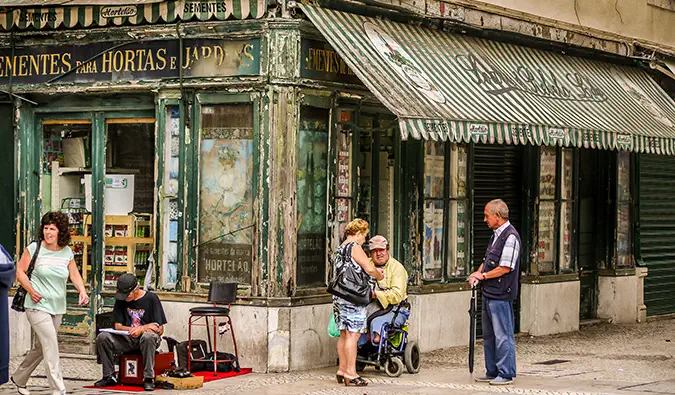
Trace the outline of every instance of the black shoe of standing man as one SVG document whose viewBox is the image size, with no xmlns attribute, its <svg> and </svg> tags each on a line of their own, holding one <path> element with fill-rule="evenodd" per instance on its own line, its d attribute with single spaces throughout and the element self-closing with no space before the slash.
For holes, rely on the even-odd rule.
<svg viewBox="0 0 675 395">
<path fill-rule="evenodd" d="M 143 386 L 145 391 L 154 391 L 155 388 L 154 379 L 150 378 L 145 378 L 144 381 Z"/>
</svg>

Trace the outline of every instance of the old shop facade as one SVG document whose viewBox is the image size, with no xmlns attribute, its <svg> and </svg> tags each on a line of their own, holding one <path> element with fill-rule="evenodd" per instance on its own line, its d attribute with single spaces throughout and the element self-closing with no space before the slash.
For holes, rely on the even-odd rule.
<svg viewBox="0 0 675 395">
<path fill-rule="evenodd" d="M 55 22 L 51 25 L 19 26 L 2 35 L 4 70 L 9 56 L 13 78 L 0 77 L 1 88 L 17 96 L 3 107 L 15 115 L 16 191 L 18 198 L 17 251 L 32 239 L 41 212 L 63 208 L 80 221 L 77 233 L 85 276 L 95 298 L 89 311 L 71 308 L 60 337 L 76 351 L 90 352 L 95 315 L 109 308 L 115 273 L 132 270 L 157 288 L 170 320 L 166 333 L 185 339 L 188 308 L 205 301 L 204 288 L 211 279 L 239 281 L 239 300 L 232 309 L 243 363 L 259 371 L 287 371 L 335 363 L 334 344 L 324 330 L 332 307 L 324 286 L 330 270 L 327 255 L 340 242 L 343 225 L 356 216 L 368 219 L 373 233 L 385 234 L 392 242 L 392 253 L 405 264 L 411 276 L 412 334 L 423 350 L 466 344 L 468 328 L 466 275 L 479 263 L 490 233 L 482 221 L 482 206 L 492 198 L 503 197 L 512 209 L 512 220 L 523 236 L 522 289 L 519 304 L 519 330 L 535 335 L 576 330 L 581 319 L 598 317 L 633 322 L 640 317 L 640 287 L 643 270 L 634 266 L 631 223 L 634 161 L 639 152 L 673 154 L 672 129 L 663 122 L 674 119 L 672 103 L 638 69 L 608 64 L 382 20 L 302 6 L 307 18 L 268 18 L 262 3 L 250 3 L 247 13 L 186 14 L 179 1 L 139 6 L 137 15 L 117 22 Z M 133 174 L 134 200 L 130 210 L 107 214 L 106 193 L 127 189 Z M 26 323 L 12 314 L 13 339 L 27 347 Z M 450 41 L 453 54 L 433 50 L 432 40 Z M 628 111 L 616 121 L 608 114 L 612 105 Z M 631 88 L 649 99 L 642 104 L 628 95 Z M 583 116 L 590 108 L 601 111 L 598 120 Z M 614 291 L 632 299 L 614 300 Z M 645 126 L 643 134 L 633 127 L 639 121 Z M 496 53 L 507 60 L 495 65 Z M 67 6 L 62 15 L 76 14 Z"/>
</svg>

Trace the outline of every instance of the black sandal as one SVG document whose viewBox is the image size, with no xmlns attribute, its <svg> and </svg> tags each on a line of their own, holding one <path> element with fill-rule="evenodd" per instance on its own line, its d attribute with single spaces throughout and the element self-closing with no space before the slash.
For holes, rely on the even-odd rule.
<svg viewBox="0 0 675 395">
<path fill-rule="evenodd" d="M 345 377 L 345 386 L 355 386 L 360 387 L 369 385 L 368 384 L 368 382 L 361 377 L 360 376 L 355 378 L 348 381 Z"/>
<path fill-rule="evenodd" d="M 341 384 L 342 383 L 345 381 L 345 377 L 342 375 L 336 374 L 336 378 L 337 382 Z"/>
</svg>

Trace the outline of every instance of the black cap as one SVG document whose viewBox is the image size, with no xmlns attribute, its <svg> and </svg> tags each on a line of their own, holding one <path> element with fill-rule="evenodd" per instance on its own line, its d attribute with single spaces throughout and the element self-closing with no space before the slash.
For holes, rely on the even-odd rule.
<svg viewBox="0 0 675 395">
<path fill-rule="evenodd" d="M 136 288 L 138 284 L 137 279 L 135 275 L 130 273 L 125 273 L 118 278 L 117 285 L 116 300 L 124 301 L 132 291 Z"/>
</svg>

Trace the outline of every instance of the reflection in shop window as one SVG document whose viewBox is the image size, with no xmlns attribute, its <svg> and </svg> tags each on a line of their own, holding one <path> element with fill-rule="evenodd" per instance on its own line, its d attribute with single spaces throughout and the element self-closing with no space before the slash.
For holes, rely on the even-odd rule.
<svg viewBox="0 0 675 395">
<path fill-rule="evenodd" d="M 423 275 L 425 280 L 442 280 L 444 271 L 447 278 L 462 277 L 467 274 L 466 259 L 466 187 L 467 160 L 465 147 L 452 144 L 448 151 L 444 142 L 425 141 L 424 171 L 424 194 Z M 445 174 L 449 167 L 449 186 L 445 185 Z M 442 247 L 447 244 L 446 250 Z"/>
<path fill-rule="evenodd" d="M 328 152 L 328 132 L 329 110 L 309 107 L 303 107 L 301 111 L 301 119 L 298 140 L 297 200 L 298 218 L 298 228 L 296 282 L 299 286 L 325 283 L 326 251 L 326 204 L 327 182 Z"/>
<path fill-rule="evenodd" d="M 253 229 L 247 227 L 253 224 L 253 154 L 254 150 L 253 135 L 253 109 L 251 104 L 229 104 L 202 107 L 202 116 L 200 142 L 199 236 L 198 281 L 203 282 L 217 281 L 250 284 L 252 269 L 252 245 Z"/>
<path fill-rule="evenodd" d="M 630 240 L 630 154 L 627 152 L 619 152 L 617 156 L 617 236 L 616 267 L 632 267 L 633 263 L 631 259 Z"/>
</svg>

